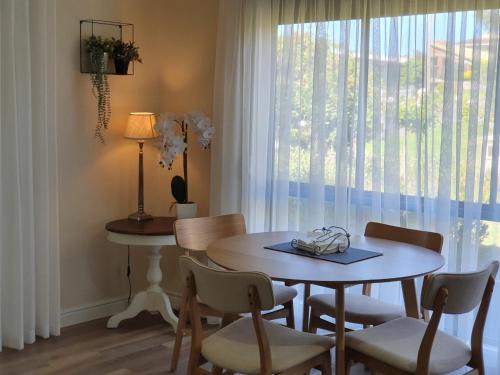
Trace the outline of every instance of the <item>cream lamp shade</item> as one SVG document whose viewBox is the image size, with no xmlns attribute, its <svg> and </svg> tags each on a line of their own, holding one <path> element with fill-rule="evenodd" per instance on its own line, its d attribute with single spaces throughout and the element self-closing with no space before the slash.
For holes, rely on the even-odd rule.
<svg viewBox="0 0 500 375">
<path fill-rule="evenodd" d="M 133 112 L 129 114 L 127 124 L 125 135 L 125 138 L 139 140 L 143 140 L 150 139 L 158 137 L 158 135 L 154 128 L 156 121 L 154 113 L 148 112 Z"/>
</svg>

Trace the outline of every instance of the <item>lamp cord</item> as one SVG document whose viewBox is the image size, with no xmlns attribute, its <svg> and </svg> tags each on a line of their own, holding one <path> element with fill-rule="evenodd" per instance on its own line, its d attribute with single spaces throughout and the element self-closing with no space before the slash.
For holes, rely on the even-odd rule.
<svg viewBox="0 0 500 375">
<path fill-rule="evenodd" d="M 132 288 L 131 280 L 130 275 L 131 275 L 130 256 L 130 245 L 127 245 L 128 250 L 127 259 L 127 275 L 129 287 L 128 301 L 128 305 L 130 305 L 131 296 Z"/>
</svg>

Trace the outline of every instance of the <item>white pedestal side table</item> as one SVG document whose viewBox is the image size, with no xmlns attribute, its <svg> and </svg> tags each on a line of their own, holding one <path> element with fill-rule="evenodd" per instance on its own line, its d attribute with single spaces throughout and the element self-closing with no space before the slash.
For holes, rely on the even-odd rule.
<svg viewBox="0 0 500 375">
<path fill-rule="evenodd" d="M 127 309 L 110 317 L 107 323 L 107 328 L 117 328 L 120 322 L 123 320 L 135 317 L 139 313 L 144 310 L 152 312 L 159 312 L 165 321 L 172 325 L 174 332 L 177 330 L 178 319 L 172 310 L 170 299 L 164 292 L 160 285 L 162 278 L 162 271 L 160 265 L 161 254 L 160 253 L 162 246 L 176 244 L 173 232 L 173 224 L 176 218 L 172 217 L 155 217 L 155 219 L 139 222 L 127 219 L 113 221 L 106 224 L 106 229 L 108 232 L 108 240 L 112 242 L 124 245 L 137 246 L 145 246 L 149 248 L 149 267 L 146 276 L 150 286 L 145 290 L 138 292 L 133 298 Z"/>
</svg>

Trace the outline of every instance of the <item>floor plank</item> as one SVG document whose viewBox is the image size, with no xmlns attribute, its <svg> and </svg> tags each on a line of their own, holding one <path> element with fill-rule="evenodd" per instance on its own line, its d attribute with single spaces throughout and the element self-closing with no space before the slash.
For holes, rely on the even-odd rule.
<svg viewBox="0 0 500 375">
<path fill-rule="evenodd" d="M 6 349 L 0 354 L 0 374 L 5 375 L 27 374 L 32 375 L 58 374 L 67 375 L 136 375 L 169 374 L 170 359 L 174 341 L 174 333 L 168 324 L 164 323 L 159 315 L 143 312 L 136 318 L 122 322 L 118 329 L 106 329 L 106 319 L 97 320 L 62 329 L 61 336 L 44 340 L 40 339 L 34 344 L 26 346 L 25 350 L 21 351 Z M 188 335 L 183 342 L 179 367 L 176 374 L 185 374 L 189 351 L 190 340 Z M 366 375 L 362 368 L 356 367 L 350 374 L 355 375 Z"/>
</svg>

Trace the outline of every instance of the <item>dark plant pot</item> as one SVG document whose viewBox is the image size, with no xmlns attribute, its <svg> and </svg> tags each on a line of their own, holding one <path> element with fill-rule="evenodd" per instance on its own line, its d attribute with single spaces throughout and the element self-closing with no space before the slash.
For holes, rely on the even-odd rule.
<svg viewBox="0 0 500 375">
<path fill-rule="evenodd" d="M 128 69 L 130 61 L 120 60 L 115 60 L 115 70 L 116 74 L 121 75 L 125 75 L 128 73 Z"/>
</svg>

